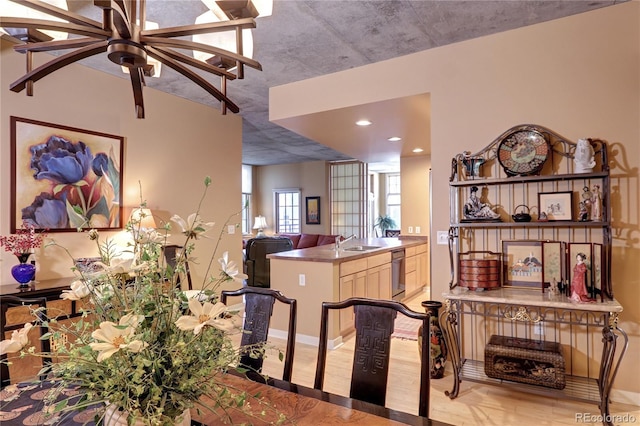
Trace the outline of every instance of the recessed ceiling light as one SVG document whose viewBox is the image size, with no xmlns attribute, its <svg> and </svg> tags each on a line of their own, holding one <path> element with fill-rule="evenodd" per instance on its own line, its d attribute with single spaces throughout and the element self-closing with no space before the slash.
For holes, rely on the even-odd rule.
<svg viewBox="0 0 640 426">
<path fill-rule="evenodd" d="M 421 148 L 416 148 L 411 152 L 415 153 L 419 153 L 423 152 L 423 149 Z"/>
<path fill-rule="evenodd" d="M 395 136 L 393 137 L 388 138 L 388 141 L 392 142 L 396 142 L 402 140 L 402 138 Z"/>
<path fill-rule="evenodd" d="M 372 124 L 372 122 L 368 120 L 364 119 L 356 122 L 356 125 L 361 126 L 367 126 Z"/>
</svg>

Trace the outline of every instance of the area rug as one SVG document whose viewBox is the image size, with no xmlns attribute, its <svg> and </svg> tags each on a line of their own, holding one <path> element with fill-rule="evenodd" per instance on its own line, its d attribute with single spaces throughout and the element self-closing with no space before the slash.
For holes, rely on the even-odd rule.
<svg viewBox="0 0 640 426">
<path fill-rule="evenodd" d="M 394 331 L 391 337 L 409 340 L 418 340 L 418 330 L 423 321 L 409 318 L 401 314 L 398 314 L 394 326 Z"/>
</svg>

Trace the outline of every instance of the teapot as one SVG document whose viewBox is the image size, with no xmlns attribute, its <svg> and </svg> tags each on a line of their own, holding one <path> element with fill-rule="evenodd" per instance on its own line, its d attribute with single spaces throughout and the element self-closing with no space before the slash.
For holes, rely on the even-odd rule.
<svg viewBox="0 0 640 426">
<path fill-rule="evenodd" d="M 523 204 L 516 206 L 514 214 L 512 216 L 512 217 L 515 222 L 529 222 L 533 219 L 529 213 L 529 207 Z M 525 208 L 520 212 L 517 211 L 521 207 Z M 523 210 L 526 209 L 526 211 Z"/>
</svg>

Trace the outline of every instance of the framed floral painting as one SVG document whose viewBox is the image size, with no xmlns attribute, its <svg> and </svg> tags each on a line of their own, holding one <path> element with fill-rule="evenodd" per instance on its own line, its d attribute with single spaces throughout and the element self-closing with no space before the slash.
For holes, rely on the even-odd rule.
<svg viewBox="0 0 640 426">
<path fill-rule="evenodd" d="M 549 287 L 553 280 L 558 286 L 563 286 L 566 280 L 566 243 L 562 241 L 542 241 L 543 253 L 543 278 L 545 287 Z"/>
<path fill-rule="evenodd" d="M 306 224 L 320 224 L 320 197 L 306 197 Z"/>
<path fill-rule="evenodd" d="M 104 229 L 123 229 L 122 208 L 122 173 L 124 137 L 11 116 L 11 231 L 13 232 L 25 222 L 39 229 L 46 229 L 50 232 L 75 230 L 83 228 Z"/>
</svg>

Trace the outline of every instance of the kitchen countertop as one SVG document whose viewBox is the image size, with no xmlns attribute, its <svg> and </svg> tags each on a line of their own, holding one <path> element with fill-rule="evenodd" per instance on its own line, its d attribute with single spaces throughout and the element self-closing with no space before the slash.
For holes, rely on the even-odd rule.
<svg viewBox="0 0 640 426">
<path fill-rule="evenodd" d="M 428 237 L 418 237 L 384 238 L 353 239 L 346 242 L 338 254 L 336 253 L 334 244 L 320 246 L 269 254 L 266 257 L 270 259 L 305 261 L 341 263 L 345 261 L 354 260 L 393 251 L 397 249 L 407 248 L 428 243 Z M 364 251 L 354 251 L 344 250 L 356 246 L 375 246 L 375 248 Z"/>
</svg>

